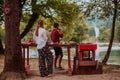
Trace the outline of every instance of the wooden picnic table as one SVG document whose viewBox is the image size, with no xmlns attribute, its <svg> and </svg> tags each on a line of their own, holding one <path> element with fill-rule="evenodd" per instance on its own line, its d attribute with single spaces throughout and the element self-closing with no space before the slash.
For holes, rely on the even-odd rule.
<svg viewBox="0 0 120 80">
<path fill-rule="evenodd" d="M 72 75 L 71 61 L 70 55 L 71 57 L 70 48 L 73 47 L 76 49 L 76 54 L 78 50 L 77 51 L 78 47 L 77 44 L 48 44 L 48 46 L 53 47 L 59 47 L 57 46 L 62 47 L 68 48 L 67 49 L 68 55 L 67 53 L 68 57 L 68 75 Z M 27 64 L 29 67 L 29 47 L 36 46 L 36 44 L 34 43 L 21 43 L 22 48 L 23 52 L 22 50 L 23 54 L 22 52 L 23 58 L 23 65 L 25 66 L 26 65 L 25 60 L 25 54 L 28 54 L 27 55 Z M 25 49 L 27 49 L 27 52 L 25 53 Z"/>
</svg>

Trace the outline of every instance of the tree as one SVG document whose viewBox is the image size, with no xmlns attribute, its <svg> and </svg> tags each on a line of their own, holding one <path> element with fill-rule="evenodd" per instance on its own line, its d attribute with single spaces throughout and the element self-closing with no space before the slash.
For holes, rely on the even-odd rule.
<svg viewBox="0 0 120 80">
<path fill-rule="evenodd" d="M 78 14 L 77 10 L 79 10 L 79 6 L 75 3 L 71 3 L 66 0 L 38 0 L 40 1 L 36 0 L 32 0 L 30 4 L 30 2 L 27 2 L 29 3 L 24 5 L 28 6 L 23 8 L 30 8 L 28 9 L 24 9 L 29 11 L 26 11 L 30 14 L 30 18 L 27 25 L 26 25 L 25 29 L 21 34 L 21 38 L 23 38 L 31 29 L 36 21 L 39 17 L 40 16 L 44 17 L 45 18 L 49 18 L 51 23 L 53 24 L 54 22 L 58 22 L 63 25 L 68 27 L 72 27 L 72 24 L 74 20 L 77 16 Z M 26 12 L 24 11 L 23 11 L 24 13 Z M 30 9 L 32 10 L 29 10 Z"/>
<path fill-rule="evenodd" d="M 22 39 L 30 30 L 33 26 L 35 22 L 39 17 L 39 13 L 36 12 L 37 9 L 38 11 L 37 3 L 36 5 L 37 0 L 31 0 L 31 4 L 32 5 L 28 5 L 32 7 L 32 11 L 31 9 L 32 13 L 28 22 L 23 32 L 21 33 L 20 38 Z M 27 2 L 26 3 L 30 4 L 29 1 Z"/>
<path fill-rule="evenodd" d="M 120 9 L 120 6 L 117 5 L 120 5 L 120 0 L 98 0 L 100 1 L 96 0 L 89 0 L 91 1 L 84 3 L 86 2 L 82 2 L 83 4 L 82 3 L 83 8 L 82 9 L 85 14 L 87 17 L 90 16 L 93 18 L 91 19 L 95 19 L 96 12 L 97 14 L 97 18 L 104 20 L 106 20 L 109 16 L 113 15 L 113 21 L 111 31 L 110 41 L 109 44 L 108 49 L 104 58 L 102 62 L 104 65 L 106 63 L 109 58 L 109 57 L 111 50 L 112 45 L 114 38 L 115 23 L 116 22 L 117 14 L 118 16 L 117 10 Z M 87 9 L 85 9 L 86 6 Z"/>
<path fill-rule="evenodd" d="M 0 25 L 2 24 L 2 21 L 3 21 L 3 4 L 4 4 L 3 0 L 0 1 Z M 3 54 L 4 53 L 4 49 L 3 49 L 2 41 L 0 37 L 0 54 Z M 0 35 L 2 34 L 0 33 Z M 0 28 L 0 29 L 2 29 Z M 1 27 L 1 26 L 0 26 Z"/>
<path fill-rule="evenodd" d="M 74 25 L 75 23 L 75 26 L 73 30 L 74 30 L 72 34 L 72 32 L 68 34 L 71 34 L 72 36 L 71 37 L 71 41 L 73 41 L 77 43 L 79 43 L 83 42 L 84 39 L 85 41 L 88 35 L 86 35 L 88 32 L 88 27 L 86 23 L 86 19 L 85 19 L 83 14 L 81 13 L 79 13 L 79 14 L 75 20 Z"/>
<path fill-rule="evenodd" d="M 26 0 L 20 0 L 21 3 L 20 8 L 20 18 L 21 22 L 27 22 L 25 23 L 28 25 L 26 25 L 24 30 L 23 31 L 20 36 L 21 39 L 24 38 L 24 37 L 31 29 L 34 25 L 34 24 L 39 17 L 40 16 L 44 17 L 45 18 L 49 18 L 51 23 L 53 24 L 53 22 L 58 22 L 64 26 L 68 27 L 72 27 L 72 23 L 76 20 L 74 20 L 77 16 L 79 12 L 77 11 L 81 11 L 79 9 L 79 5 L 73 2 L 70 2 L 66 0 L 30 0 L 32 1 Z M 23 19 L 24 15 L 24 14 L 28 14 L 27 17 L 29 16 L 29 17 L 28 21 L 27 18 L 26 21 L 24 21 L 25 19 Z"/>
<path fill-rule="evenodd" d="M 111 31 L 111 36 L 109 44 L 106 55 L 105 56 L 102 62 L 104 65 L 106 63 L 109 58 L 109 57 L 111 50 L 112 45 L 114 37 L 115 29 L 115 25 L 117 16 L 118 4 L 119 0 L 115 0 L 113 1 L 114 5 L 114 10 L 113 21 Z"/>
<path fill-rule="evenodd" d="M 0 75 L 0 80 L 23 80 L 25 73 L 25 66 L 23 66 L 22 55 L 21 47 L 20 38 L 20 33 L 19 29 L 20 21 L 20 0 L 5 0 L 5 63 L 3 71 Z"/>
<path fill-rule="evenodd" d="M 22 55 L 21 46 L 21 42 L 20 44 L 21 38 L 19 28 L 23 10 L 23 6 L 26 2 L 26 0 L 5 0 L 5 32 L 5 65 L 3 71 L 0 75 L 0 80 L 9 80 L 7 79 L 14 80 L 23 80 L 23 79 L 25 72 L 25 66 L 23 66 Z M 67 18 L 65 19 L 70 21 L 68 22 L 71 23 L 77 16 L 76 8 L 78 8 L 79 7 L 75 5 L 77 4 L 71 3 L 66 2 L 66 0 L 48 0 L 45 2 L 46 0 L 41 0 L 40 5 L 38 4 L 36 4 L 38 0 L 32 0 L 32 10 L 35 10 L 30 12 L 33 13 L 31 18 L 29 22 L 34 24 L 35 20 L 37 20 L 39 13 L 42 17 L 43 16 L 47 18 L 53 18 L 53 21 L 58 21 L 62 22 L 64 20 L 65 24 L 67 21 L 63 18 Z M 28 24 L 26 28 L 30 30 L 31 27 Z M 38 10 L 40 10 L 40 14 L 39 12 L 38 14 Z M 64 12 L 61 11 L 64 9 Z M 61 3 L 60 4 L 60 5 L 57 4 Z M 66 7 L 66 8 L 63 7 L 67 6 Z M 54 17 L 58 16 L 57 17 L 57 18 Z M 22 35 L 25 36 L 25 35 L 26 34 Z M 42 7 L 41 5 L 42 3 Z M 54 11 L 54 15 L 53 13 Z M 27 30 L 26 32 L 28 32 Z M 45 4 L 46 3 L 48 4 Z M 56 14 L 57 13 L 59 14 Z M 67 16 L 69 17 L 66 17 Z M 33 18 L 35 19 L 32 19 Z M 32 20 L 34 21 L 31 21 Z"/>
</svg>

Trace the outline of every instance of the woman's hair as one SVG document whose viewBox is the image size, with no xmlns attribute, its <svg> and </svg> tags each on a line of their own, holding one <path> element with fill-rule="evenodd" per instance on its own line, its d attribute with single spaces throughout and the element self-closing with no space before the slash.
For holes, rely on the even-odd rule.
<svg viewBox="0 0 120 80">
<path fill-rule="evenodd" d="M 44 24 L 43 20 L 40 20 L 38 23 L 39 27 L 43 27 L 43 22 Z"/>
<path fill-rule="evenodd" d="M 54 23 L 54 28 L 58 27 L 60 25 L 58 23 Z"/>
<path fill-rule="evenodd" d="M 43 20 L 40 20 L 38 23 L 37 28 L 35 32 L 35 35 L 38 36 L 38 31 L 39 27 L 43 27 L 41 28 L 45 27 L 43 25 Z"/>
</svg>

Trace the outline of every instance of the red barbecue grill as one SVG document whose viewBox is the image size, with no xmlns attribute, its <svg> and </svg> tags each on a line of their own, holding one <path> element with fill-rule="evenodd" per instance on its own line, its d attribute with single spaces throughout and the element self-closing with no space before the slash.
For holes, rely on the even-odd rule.
<svg viewBox="0 0 120 80">
<path fill-rule="evenodd" d="M 78 51 L 75 57 L 74 58 L 73 71 L 73 75 L 76 74 L 102 74 L 102 63 L 97 61 L 96 59 L 95 61 L 95 52 L 97 48 L 97 44 L 79 44 L 78 47 Z"/>
</svg>

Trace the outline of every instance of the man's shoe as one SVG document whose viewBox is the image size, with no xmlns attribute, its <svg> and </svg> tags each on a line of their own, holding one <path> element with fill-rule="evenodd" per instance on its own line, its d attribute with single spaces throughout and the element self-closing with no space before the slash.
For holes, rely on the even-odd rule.
<svg viewBox="0 0 120 80">
<path fill-rule="evenodd" d="M 55 69 L 58 69 L 58 67 L 55 67 Z"/>
<path fill-rule="evenodd" d="M 41 77 L 45 77 L 47 75 L 41 75 Z"/>
<path fill-rule="evenodd" d="M 60 70 L 64 70 L 64 68 L 60 66 L 60 67 L 57 68 Z"/>
<path fill-rule="evenodd" d="M 41 75 L 41 77 L 45 77 L 49 75 L 45 74 L 43 75 Z"/>
</svg>

